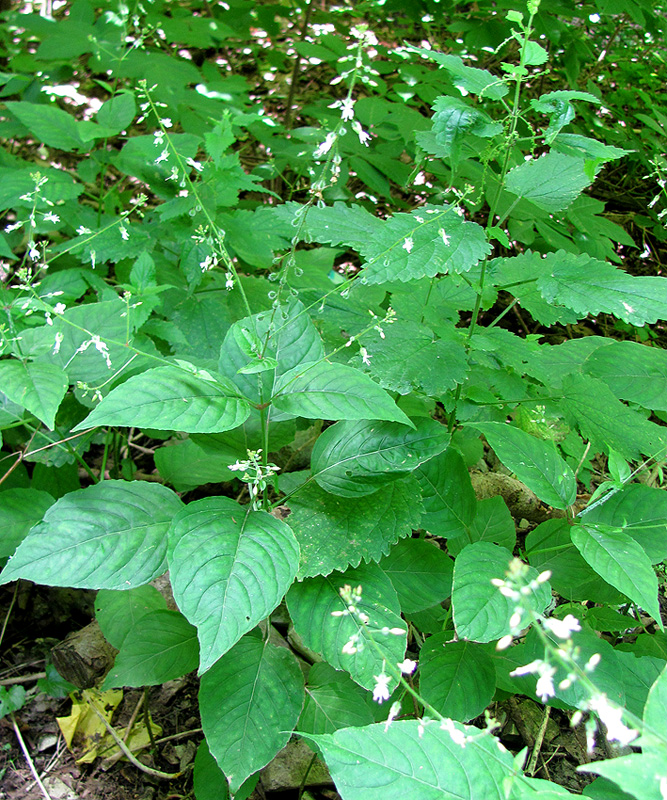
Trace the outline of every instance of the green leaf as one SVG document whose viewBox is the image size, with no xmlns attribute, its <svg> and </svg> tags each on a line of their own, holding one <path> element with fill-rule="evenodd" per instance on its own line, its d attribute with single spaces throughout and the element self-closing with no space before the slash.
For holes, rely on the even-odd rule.
<svg viewBox="0 0 667 800">
<path fill-rule="evenodd" d="M 665 666 L 665 660 L 660 658 L 646 655 L 637 656 L 631 651 L 616 650 L 615 655 L 619 670 L 618 679 L 622 684 L 625 692 L 625 708 L 630 712 L 641 718 L 643 715 L 649 691 Z M 634 627 L 634 621 L 630 621 L 629 628 Z M 628 630 L 628 622 L 622 630 Z"/>
<path fill-rule="evenodd" d="M 539 112 L 550 115 L 549 125 L 545 133 L 545 143 L 550 145 L 556 136 L 575 116 L 575 111 L 571 101 L 578 100 L 599 104 L 600 100 L 596 96 L 586 92 L 558 90 L 542 95 L 537 99 L 531 99 L 531 107 Z"/>
<path fill-rule="evenodd" d="M 298 731 L 314 734 L 331 733 L 341 728 L 352 726 L 357 727 L 372 724 L 374 720 L 366 700 L 366 693 L 344 673 L 334 669 L 325 662 L 313 664 L 308 674 L 305 703 L 298 725 Z"/>
<path fill-rule="evenodd" d="M 201 650 L 200 673 L 204 672 L 236 643 L 244 635 L 270 614 L 280 602 L 296 575 L 299 558 L 299 548 L 290 528 L 283 522 L 263 511 L 251 511 L 226 497 L 209 497 L 189 504 L 174 518 L 170 531 L 170 574 L 175 599 L 186 618 L 197 627 Z"/>
<path fill-rule="evenodd" d="M 50 430 L 54 430 L 56 413 L 67 390 L 68 384 L 67 376 L 64 371 L 54 364 L 29 362 L 25 363 L 15 360 L 2 360 L 0 364 L 0 385 L 4 394 L 13 402 L 23 407 L 45 424 Z"/>
<path fill-rule="evenodd" d="M 0 577 L 0 584 L 21 578 L 47 585 L 94 589 L 127 589 L 147 583 L 166 570 L 166 533 L 172 517 L 182 506 L 180 499 L 171 491 L 160 484 L 136 481 L 107 480 L 64 496 L 48 509 L 42 521 L 33 527 L 5 568 Z"/>
<path fill-rule="evenodd" d="M 0 685 L 0 718 L 21 709 L 25 703 L 26 699 L 26 691 L 24 687 L 20 686 L 10 686 L 7 688 Z"/>
<path fill-rule="evenodd" d="M 276 383 L 273 404 L 277 409 L 303 417 L 313 419 L 388 420 L 413 426 L 408 418 L 396 405 L 389 395 L 367 376 L 351 367 L 342 364 L 321 361 L 312 363 L 305 363 L 290 370 L 279 377 Z"/>
<path fill-rule="evenodd" d="M 468 93 L 496 100 L 500 99 L 509 93 L 509 88 L 505 82 L 500 80 L 487 70 L 466 66 L 460 57 L 416 47 L 407 47 L 409 51 L 418 53 L 427 59 L 434 61 L 448 72 L 451 80 L 455 87 Z"/>
<path fill-rule="evenodd" d="M 57 107 L 41 103 L 19 102 L 7 102 L 6 107 L 29 131 L 45 144 L 51 147 L 70 152 L 84 147 L 85 143 L 82 137 L 80 124 L 72 115 Z"/>
<path fill-rule="evenodd" d="M 663 490 L 640 484 L 635 484 L 627 486 L 606 500 L 600 505 L 585 511 L 579 516 L 586 523 L 607 525 L 621 530 L 635 540 L 647 554 L 653 564 L 659 563 L 667 558 L 667 493 Z"/>
<path fill-rule="evenodd" d="M 403 661 L 407 639 L 407 626 L 401 619 L 398 599 L 389 579 L 377 565 L 371 564 L 328 575 L 307 579 L 293 585 L 286 597 L 287 606 L 296 631 L 308 647 L 321 655 L 333 668 L 346 670 L 358 684 L 367 689 L 374 689 L 375 677 L 383 671 L 383 661 L 396 664 Z M 355 617 L 347 612 L 347 605 L 340 595 L 340 589 L 346 585 L 354 587 L 361 586 L 361 600 L 356 607 L 370 618 L 369 627 L 363 626 Z M 353 638 L 361 645 L 355 652 L 343 652 L 344 646 Z M 403 635 L 383 634 L 377 630 L 385 627 L 403 630 Z M 378 648 L 371 646 L 364 638 L 371 634 Z M 332 616 L 332 612 L 345 612 L 338 616 Z"/>
<path fill-rule="evenodd" d="M 579 771 L 598 774 L 612 781 L 633 797 L 643 800 L 664 800 L 664 793 L 660 790 L 667 778 L 667 763 L 663 753 L 633 753 L 633 754 L 582 765 L 578 767 Z"/>
<path fill-rule="evenodd" d="M 53 497 L 46 492 L 30 488 L 15 488 L 0 492 L 0 558 L 11 556 L 32 527 L 41 520 L 48 509 L 55 502 Z"/>
<path fill-rule="evenodd" d="M 361 561 L 376 561 L 389 552 L 389 547 L 400 538 L 408 536 L 419 526 L 422 506 L 419 485 L 410 477 L 384 486 L 370 496 L 342 499 L 326 492 L 313 483 L 306 485 L 287 503 L 292 512 L 289 518 L 289 523 L 300 546 L 301 560 L 298 578 L 330 574 L 334 569 L 343 570 L 349 565 L 357 567 Z"/>
<path fill-rule="evenodd" d="M 133 92 L 125 90 L 117 94 L 108 100 L 102 105 L 97 113 L 97 120 L 100 125 L 117 134 L 128 128 L 134 118 L 136 111 L 136 105 Z"/>
<path fill-rule="evenodd" d="M 380 561 L 379 565 L 391 581 L 397 593 L 403 613 L 410 614 L 427 609 L 447 599 L 451 595 L 453 568 L 453 561 L 435 543 L 421 539 L 408 538 L 398 542 L 391 550 L 389 554 Z"/>
<path fill-rule="evenodd" d="M 455 557 L 469 542 L 484 541 L 491 542 L 512 551 L 516 543 L 516 530 L 514 521 L 504 500 L 501 496 L 497 495 L 477 501 L 477 508 L 475 516 L 472 522 L 468 527 L 467 536 L 458 537 L 448 542 L 448 552 Z"/>
<path fill-rule="evenodd" d="M 428 638 L 420 652 L 420 692 L 426 701 L 444 716 L 463 722 L 467 722 L 482 713 L 492 700 L 496 687 L 496 678 L 494 662 L 481 645 L 465 641 L 451 641 L 451 633 L 440 633 Z"/>
<path fill-rule="evenodd" d="M 128 632 L 123 641 L 113 667 L 106 677 L 102 689 L 123 686 L 141 687 L 147 685 L 158 685 L 181 677 L 196 669 L 199 661 L 199 649 L 196 630 L 179 612 L 164 609 L 150 611 L 142 617 Z"/>
<path fill-rule="evenodd" d="M 475 542 L 464 548 L 455 559 L 452 596 L 454 622 L 459 638 L 482 642 L 488 642 L 505 636 L 510 630 L 509 621 L 515 609 L 515 601 L 505 596 L 490 582 L 494 579 L 504 579 L 513 555 L 510 551 L 487 542 Z M 551 591 L 548 583 L 543 583 L 525 600 L 538 613 L 543 612 L 551 600 Z M 526 581 L 534 580 L 539 573 L 531 567 Z"/>
<path fill-rule="evenodd" d="M 176 367 L 166 366 L 151 369 L 132 377 L 110 392 L 92 412 L 73 430 L 81 430 L 93 426 L 103 425 L 152 428 L 158 430 L 178 430 L 193 433 L 210 433 L 226 431 L 241 425 L 250 415 L 250 406 L 248 401 L 237 396 L 237 389 L 227 379 L 219 377 L 213 379 L 200 374 L 192 374 Z"/>
<path fill-rule="evenodd" d="M 417 469 L 414 474 L 421 487 L 425 513 L 422 517 L 421 525 L 432 533 L 445 538 L 460 536 L 466 533 L 467 526 L 471 524 L 475 516 L 477 504 L 475 495 L 466 466 L 460 454 L 452 448 L 448 449 Z"/>
<path fill-rule="evenodd" d="M 232 792 L 236 792 L 247 777 L 263 767 L 286 745 L 297 722 L 304 701 L 303 676 L 297 660 L 290 650 L 276 646 L 256 635 L 247 634 L 201 677 L 199 700 L 202 725 L 210 750 L 229 782 Z"/>
<path fill-rule="evenodd" d="M 205 738 L 198 747 L 194 762 L 193 777 L 193 786 L 197 800 L 229 800 L 229 787 L 226 779 L 210 752 Z"/>
<path fill-rule="evenodd" d="M 641 326 L 646 323 L 653 324 L 659 319 L 667 319 L 667 277 L 639 277 L 628 274 L 613 265 L 584 254 L 576 255 L 560 250 L 555 253 L 548 253 L 544 259 L 544 269 L 537 281 L 538 288 L 546 302 L 566 306 L 581 316 L 589 314 L 609 313 L 630 324 Z"/>
<path fill-rule="evenodd" d="M 372 330 L 362 336 L 361 341 L 367 351 L 367 359 L 370 358 L 369 372 L 386 389 L 404 395 L 416 390 L 437 397 L 464 381 L 468 369 L 467 356 L 463 342 L 457 339 L 446 340 L 438 339 L 429 327 L 410 320 L 398 320 L 391 325 L 383 328 L 382 333 Z"/>
<path fill-rule="evenodd" d="M 645 736 L 659 737 L 660 742 L 659 746 L 664 752 L 667 741 L 667 667 L 664 667 L 649 692 L 643 714 L 644 730 L 644 747 L 647 747 Z"/>
<path fill-rule="evenodd" d="M 597 349 L 587 358 L 583 365 L 584 371 L 596 378 L 603 380 L 618 398 L 640 404 L 648 409 L 667 411 L 667 353 L 660 348 L 650 347 L 629 341 L 617 341 L 609 340 L 608 344 Z"/>
<path fill-rule="evenodd" d="M 658 582 L 650 560 L 641 546 L 627 534 L 605 526 L 585 523 L 571 528 L 572 541 L 588 564 L 608 583 L 613 586 L 651 614 L 661 629 L 663 629 L 658 602 Z"/>
<path fill-rule="evenodd" d="M 565 209 L 587 187 L 592 183 L 592 178 L 585 172 L 583 159 L 551 152 L 513 168 L 507 175 L 505 187 L 508 191 L 522 198 L 530 201 L 543 210 L 552 213 Z"/>
<path fill-rule="evenodd" d="M 444 450 L 449 442 L 450 436 L 445 426 L 429 418 L 419 418 L 414 421 L 414 429 L 396 423 L 361 420 L 356 422 L 342 421 L 326 429 L 318 439 L 312 451 L 311 467 L 314 478 L 325 491 L 344 497 L 357 497 L 371 494 L 384 484 L 404 477 L 421 464 Z"/>
<path fill-rule="evenodd" d="M 405 720 L 395 722 L 387 729 L 383 723 L 361 728 L 349 728 L 321 736 L 306 735 L 322 750 L 337 789 L 343 800 L 449 800 L 506 800 L 502 782 L 514 771 L 512 755 L 491 735 L 479 737 L 479 729 L 451 723 L 458 734 L 475 736 L 475 744 L 463 747 L 454 741 L 449 731 L 441 729 L 436 721 Z"/>
<path fill-rule="evenodd" d="M 111 645 L 119 650 L 127 634 L 142 617 L 153 611 L 160 610 L 166 610 L 166 602 L 162 594 L 150 584 L 127 590 L 100 590 L 97 594 L 95 601 L 95 616 L 104 636 Z"/>
<path fill-rule="evenodd" d="M 626 406 L 615 397 L 605 383 L 597 379 L 579 374 L 570 374 L 563 379 L 562 390 L 563 400 L 558 404 L 566 418 L 578 427 L 582 437 L 590 440 L 593 452 L 605 452 L 609 447 L 628 460 L 638 459 L 642 453 L 655 457 L 663 455 L 667 446 L 667 438 L 663 428 L 657 426 Z"/>
<path fill-rule="evenodd" d="M 564 509 L 571 505 L 576 498 L 576 480 L 571 469 L 558 453 L 553 442 L 540 439 L 529 434 L 520 429 L 502 422 L 476 422 L 470 424 L 484 434 L 489 444 L 503 464 L 516 474 L 517 478 L 524 483 L 544 502 L 556 508 Z"/>
</svg>

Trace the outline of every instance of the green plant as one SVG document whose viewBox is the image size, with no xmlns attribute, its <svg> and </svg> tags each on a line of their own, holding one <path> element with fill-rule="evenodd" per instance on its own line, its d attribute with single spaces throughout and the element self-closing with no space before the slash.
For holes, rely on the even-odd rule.
<svg viewBox="0 0 667 800">
<path fill-rule="evenodd" d="M 0 244 L 2 257 L 15 261 L 3 299 L 0 421 L 9 465 L 1 494 L 3 583 L 14 580 L 97 589 L 97 619 L 119 654 L 104 687 L 156 685 L 199 668 L 203 743 L 194 769 L 197 796 L 220 790 L 223 771 L 233 794 L 274 757 L 296 730 L 323 751 L 343 798 L 566 796 L 568 790 L 523 776 L 523 758 L 500 748 L 491 731 L 464 725 L 486 712 L 495 695 L 525 693 L 609 720 L 625 702 L 631 724 L 644 727 L 641 753 L 592 766 L 641 800 L 664 793 L 665 642 L 654 567 L 667 557 L 667 502 L 664 490 L 629 481 L 664 460 L 667 360 L 661 348 L 604 336 L 606 317 L 640 329 L 667 318 L 666 279 L 625 273 L 614 244 L 630 237 L 602 215 L 604 203 L 586 193 L 603 169 L 628 151 L 566 129 L 580 107 L 599 106 L 599 96 L 576 88 L 535 90 L 548 73 L 548 52 L 533 34 L 547 24 L 536 0 L 497 23 L 503 34 L 492 50 L 509 54 L 493 71 L 467 65 L 461 57 L 412 44 L 393 50 L 353 16 L 319 11 L 302 22 L 320 26 L 318 41 L 295 35 L 296 60 L 262 45 L 284 32 L 284 8 L 247 2 L 191 10 L 156 1 L 146 9 L 109 6 L 101 15 L 81 0 L 53 24 L 32 14 L 9 17 L 17 39 L 28 37 L 28 53 L 7 42 L 6 107 L 0 132 L 17 144 L 0 155 L 3 206 L 11 215 Z M 201 51 L 252 38 L 248 51 L 274 79 L 280 69 L 298 81 L 302 59 L 316 59 L 332 95 L 308 100 L 295 127 L 291 89 L 284 124 L 268 89 L 262 105 L 239 74 L 244 60 L 231 48 L 216 66 Z M 478 501 L 467 469 L 481 458 L 481 437 L 549 517 L 518 541 L 510 510 L 500 496 Z M 273 642 L 282 601 L 306 651 L 321 658 L 304 677 L 294 652 Z M 603 455 L 611 478 L 587 509 L 576 508 L 578 474 L 592 476 L 592 455 Z M 89 100 L 104 94 L 94 120 L 47 101 L 80 80 Z M 150 582 L 168 568 L 178 611 L 169 610 Z M 549 643 L 566 618 L 568 651 Z M 597 335 L 563 337 L 585 318 Z M 390 721 L 371 697 L 394 700 Z M 473 788 L 451 789 L 455 768 Z M 222 486 L 195 499 L 189 492 L 211 483 Z M 602 657 L 591 684 L 584 666 Z M 522 335 L 503 326 L 515 312 Z M 435 761 L 440 766 L 422 780 L 419 771 Z M 565 602 L 552 609 L 552 590 Z"/>
</svg>

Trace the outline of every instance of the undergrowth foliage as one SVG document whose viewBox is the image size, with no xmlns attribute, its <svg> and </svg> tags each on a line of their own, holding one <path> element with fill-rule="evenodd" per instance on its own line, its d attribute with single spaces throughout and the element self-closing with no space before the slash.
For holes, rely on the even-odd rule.
<svg viewBox="0 0 667 800">
<path fill-rule="evenodd" d="M 650 252 L 663 240 L 664 126 L 655 108 L 649 144 L 605 124 L 604 74 L 608 49 L 638 40 L 659 55 L 663 17 L 646 1 L 561 6 L 557 19 L 535 1 L 501 13 L 481 2 L 462 39 L 448 40 L 438 3 L 400 3 L 400 12 L 414 20 L 399 46 L 390 38 L 396 4 L 324 10 L 245 2 L 181 6 L 161 0 L 128 7 L 77 0 L 54 18 L 10 11 L 4 41 L 0 169 L 2 288 L 0 411 L 5 470 L 0 495 L 2 583 L 21 580 L 96 590 L 98 623 L 118 654 L 102 688 L 161 684 L 198 668 L 204 738 L 195 763 L 196 797 L 248 796 L 254 777 L 297 732 L 322 754 L 343 799 L 560 797 L 569 790 L 533 777 L 537 763 L 502 747 L 489 708 L 514 694 L 525 694 L 584 718 L 591 752 L 597 733 L 633 751 L 582 768 L 604 777 L 608 797 L 667 798 L 667 652 L 655 566 L 667 558 L 667 496 L 660 486 L 667 447 L 667 358 L 650 326 L 667 318 L 667 279 L 629 273 L 621 261 L 639 243 L 608 217 L 594 191 L 622 163 L 648 184 L 639 245 Z M 500 484 L 488 499 L 477 499 L 469 471 L 483 456 L 482 436 L 506 471 L 501 477 L 529 498 L 515 521 L 537 523 L 519 537 Z M 151 581 L 168 570 L 178 611 L 168 610 Z M 608 26 L 601 57 L 590 44 L 589 26 Z M 277 642 L 288 623 L 291 649 Z M 290 50 L 273 47 L 289 32 Z M 258 69 L 254 89 L 242 74 Z M 595 490 L 577 501 L 577 486 Z"/>
</svg>

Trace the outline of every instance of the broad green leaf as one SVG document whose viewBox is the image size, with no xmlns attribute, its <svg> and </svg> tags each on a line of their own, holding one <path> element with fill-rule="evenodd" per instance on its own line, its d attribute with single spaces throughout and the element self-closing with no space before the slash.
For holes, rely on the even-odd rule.
<svg viewBox="0 0 667 800">
<path fill-rule="evenodd" d="M 204 672 L 236 643 L 245 634 L 271 613 L 280 602 L 295 577 L 299 558 L 299 547 L 290 528 L 280 520 L 263 511 L 252 511 L 225 497 L 209 497 L 187 505 L 174 519 L 169 532 L 170 544 L 170 575 L 175 599 L 186 618 L 197 627 L 201 650 L 200 673 Z"/>
<path fill-rule="evenodd" d="M 469 743 L 464 747 L 454 741 L 450 732 L 442 729 L 436 720 L 404 720 L 395 722 L 388 728 L 382 723 L 362 728 L 349 728 L 321 736 L 306 735 L 321 749 L 342 800 L 501 800 L 506 800 L 502 782 L 513 773 L 513 756 L 491 735 L 480 737 L 479 729 L 452 723 L 457 735 L 475 736 L 475 745 Z"/>
<path fill-rule="evenodd" d="M 316 206 L 309 209 L 303 222 L 307 237 L 315 241 L 335 245 L 347 244 L 360 252 L 368 243 L 369 239 L 382 229 L 383 220 L 370 214 L 366 209 L 359 205 L 346 205 L 340 201 L 321 209 Z M 301 216 L 306 212 L 305 206 L 294 203 L 288 203 L 275 209 L 279 215 L 283 216 L 293 224 L 302 224 Z"/>
<path fill-rule="evenodd" d="M 615 654 L 619 670 L 618 680 L 622 683 L 625 693 L 625 708 L 639 718 L 643 716 L 649 691 L 665 667 L 665 659 L 645 655 L 637 656 L 631 651 L 623 651 L 616 649 Z M 631 621 L 630 628 L 634 627 Z M 627 626 L 624 630 L 628 630 Z"/>
<path fill-rule="evenodd" d="M 367 376 L 351 367 L 339 363 L 321 362 L 305 363 L 290 370 L 279 377 L 276 383 L 273 405 L 279 410 L 312 419 L 386 420 L 412 425 L 408 418 L 396 405 L 389 395 Z"/>
<path fill-rule="evenodd" d="M 544 259 L 544 270 L 538 278 L 537 286 L 546 302 L 568 307 L 579 315 L 609 313 L 630 324 L 641 326 L 646 323 L 653 324 L 659 319 L 667 319 L 667 277 L 633 276 L 608 263 L 591 257 L 585 254 L 576 255 L 560 250 L 555 253 L 548 253 Z"/>
<path fill-rule="evenodd" d="M 218 366 L 220 373 L 228 377 L 249 398 L 257 402 L 264 402 L 272 395 L 276 377 L 304 363 L 317 361 L 324 357 L 324 349 L 321 337 L 300 300 L 294 299 L 275 308 L 236 322 L 229 330 L 221 348 Z M 274 359 L 279 362 L 261 375 L 238 372 L 257 362 L 257 354 L 261 354 L 264 359 Z"/>
<path fill-rule="evenodd" d="M 593 452 L 606 452 L 609 447 L 628 460 L 638 459 L 643 454 L 655 457 L 663 456 L 667 447 L 667 435 L 664 428 L 659 427 L 625 405 L 615 397 L 605 383 L 597 379 L 579 374 L 572 374 L 565 377 L 562 384 L 563 399 L 559 404 L 564 416 L 578 427 L 582 436 L 591 442 Z"/>
<path fill-rule="evenodd" d="M 320 577 L 308 578 L 293 585 L 286 597 L 287 606 L 296 630 L 308 647 L 320 654 L 333 668 L 346 670 L 357 683 L 369 690 L 375 687 L 375 677 L 383 671 L 383 661 L 395 664 L 403 662 L 407 638 L 407 626 L 401 619 L 398 599 L 389 579 L 377 565 L 370 564 Z M 358 609 L 369 616 L 368 626 L 362 625 L 356 617 L 347 612 L 347 605 L 340 595 L 340 589 L 346 585 L 354 588 L 361 586 L 361 600 L 357 605 Z M 384 627 L 403 631 L 402 635 L 381 632 Z M 367 636 L 373 636 L 377 649 L 366 640 Z M 353 647 L 347 645 L 351 640 L 361 646 Z M 343 612 L 336 617 L 331 612 Z"/>
<path fill-rule="evenodd" d="M 421 525 L 432 533 L 445 538 L 460 536 L 466 533 L 467 526 L 471 524 L 475 516 L 477 503 L 475 495 L 466 466 L 460 454 L 452 448 L 448 449 L 418 468 L 414 474 L 421 486 L 424 508 Z"/>
<path fill-rule="evenodd" d="M 661 562 L 667 558 L 667 494 L 664 490 L 650 487 L 642 484 L 634 484 L 627 486 L 604 501 L 601 505 L 581 513 L 581 518 L 585 523 L 602 524 L 620 529 L 635 540 L 642 548 L 654 564 Z"/>
<path fill-rule="evenodd" d="M 451 439 L 445 426 L 429 418 L 419 418 L 414 421 L 414 429 L 397 423 L 361 420 L 356 422 L 342 421 L 326 429 L 314 446 L 311 459 L 311 467 L 314 478 L 325 491 L 344 497 L 356 497 L 371 494 L 384 484 L 404 477 L 421 464 L 444 450 Z"/>
<path fill-rule="evenodd" d="M 229 800 L 229 787 L 226 779 L 210 752 L 205 738 L 198 747 L 194 762 L 193 775 L 193 786 L 197 800 Z"/>
<path fill-rule="evenodd" d="M 400 538 L 409 536 L 420 524 L 422 506 L 419 486 L 413 477 L 387 484 L 371 495 L 360 498 L 342 498 L 329 494 L 313 483 L 308 484 L 286 503 L 292 511 L 288 521 L 301 548 L 301 560 L 298 578 L 326 575 L 335 570 L 344 570 L 349 565 L 356 567 L 363 561 L 377 561 L 389 552 L 390 546 Z"/>
<path fill-rule="evenodd" d="M 97 594 L 95 601 L 95 616 L 104 636 L 111 645 L 119 650 L 127 634 L 141 618 L 151 612 L 158 610 L 166 610 L 166 602 L 162 594 L 153 585 L 146 585 L 126 590 L 100 590 Z"/>
<path fill-rule="evenodd" d="M 633 797 L 643 800 L 664 800 L 664 794 L 662 788 L 667 780 L 667 761 L 663 753 L 635 753 L 615 758 L 582 765 L 578 767 L 578 771 L 598 774 L 612 781 Z"/>
<path fill-rule="evenodd" d="M 55 106 L 26 102 L 7 102 L 6 107 L 29 131 L 45 144 L 51 147 L 70 152 L 84 147 L 85 143 L 82 137 L 80 124 L 73 115 Z"/>
<path fill-rule="evenodd" d="M 35 362 L 24 363 L 17 360 L 2 360 L 0 364 L 0 387 L 9 400 L 23 407 L 45 424 L 50 430 L 54 430 L 56 413 L 67 390 L 68 384 L 67 376 L 64 371 L 54 364 Z"/>
<path fill-rule="evenodd" d="M 643 715 L 643 720 L 645 728 L 644 735 L 659 737 L 660 743 L 660 749 L 664 752 L 667 748 L 667 667 L 664 667 L 649 691 Z"/>
<path fill-rule="evenodd" d="M 584 159 L 551 152 L 531 161 L 527 161 L 513 168 L 507 175 L 505 187 L 508 191 L 522 198 L 530 201 L 540 208 L 551 213 L 563 210 L 586 188 L 592 183 L 592 179 L 584 169 Z"/>
<path fill-rule="evenodd" d="M 658 582 L 650 560 L 641 546 L 627 534 L 608 527 L 585 522 L 571 528 L 572 541 L 588 564 L 606 581 L 650 613 L 662 630 L 662 625 L 658 600 Z"/>
<path fill-rule="evenodd" d="M 476 422 L 470 424 L 484 434 L 489 444 L 503 464 L 516 474 L 517 478 L 524 483 L 544 502 L 556 508 L 564 509 L 571 505 L 576 498 L 576 480 L 571 469 L 558 453 L 553 442 L 539 439 L 513 426 L 499 422 Z"/>
<path fill-rule="evenodd" d="M 616 341 L 610 340 L 609 344 L 594 351 L 583 364 L 584 371 L 591 375 L 604 381 L 615 395 L 621 399 L 637 403 L 649 409 L 667 411 L 667 352 L 657 347 L 650 347 L 629 341 Z"/>
<path fill-rule="evenodd" d="M 427 609 L 447 599 L 451 595 L 453 568 L 453 561 L 436 544 L 422 539 L 407 538 L 397 543 L 386 556 L 378 563 L 390 580 L 397 593 L 403 613 L 410 614 Z"/>
<path fill-rule="evenodd" d="M 326 663 L 322 662 L 313 665 L 308 673 L 305 704 L 298 725 L 298 731 L 314 734 L 331 733 L 341 728 L 352 726 L 358 727 L 370 724 L 374 721 L 366 700 L 366 694 L 346 673 L 336 670 Z"/>
<path fill-rule="evenodd" d="M 578 156 L 593 160 L 599 163 L 620 159 L 632 151 L 627 150 L 603 143 L 602 141 L 577 134 L 571 134 L 559 133 L 552 143 L 552 150 L 572 156 Z"/>
<path fill-rule="evenodd" d="M 144 427 L 160 430 L 178 430 L 193 433 L 210 433 L 226 431 L 241 425 L 250 415 L 250 406 L 247 400 L 238 397 L 236 388 L 225 378 L 196 375 L 172 366 L 153 368 L 132 377 L 109 393 L 75 430 L 101 425 L 136 427 Z"/>
<path fill-rule="evenodd" d="M 510 551 L 487 542 L 475 542 L 464 548 L 455 559 L 452 596 L 454 622 L 459 638 L 488 643 L 509 633 L 509 620 L 515 609 L 515 601 L 505 596 L 490 582 L 494 579 L 504 579 L 513 555 Z M 552 598 L 549 583 L 542 583 L 526 600 L 537 613 L 543 612 Z M 525 580 L 530 581 L 536 578 L 539 573 L 531 567 Z"/>
<path fill-rule="evenodd" d="M 136 113 L 136 106 L 134 95 L 131 91 L 122 91 L 108 100 L 102 105 L 97 113 L 97 120 L 100 125 L 109 130 L 114 130 L 114 135 L 120 133 L 130 125 Z"/>
<path fill-rule="evenodd" d="M 542 95 L 537 99 L 530 100 L 532 108 L 539 112 L 549 115 L 550 119 L 549 125 L 545 133 L 545 143 L 550 144 L 563 127 L 573 120 L 575 116 L 575 110 L 571 102 L 573 100 L 581 100 L 597 104 L 601 102 L 596 96 L 586 92 L 558 90 Z"/>
<path fill-rule="evenodd" d="M 516 530 L 514 521 L 504 500 L 500 495 L 483 499 L 477 502 L 477 508 L 475 516 L 468 528 L 466 536 L 456 538 L 448 541 L 448 552 L 455 557 L 469 542 L 484 541 L 491 542 L 512 551 L 516 543 Z"/>
<path fill-rule="evenodd" d="M 635 795 L 626 793 L 619 787 L 606 778 L 598 777 L 583 789 L 582 796 L 596 800 L 635 800 Z"/>
<path fill-rule="evenodd" d="M 570 524 L 565 520 L 554 519 L 540 523 L 526 538 L 526 555 L 528 562 L 540 572 L 549 570 L 551 574 L 550 582 L 554 590 L 563 598 L 572 601 L 589 601 L 597 603 L 621 604 L 624 599 L 623 595 L 605 581 L 588 565 L 572 542 L 570 534 Z"/>
<path fill-rule="evenodd" d="M 0 686 L 0 719 L 22 708 L 26 701 L 26 689 L 22 686 L 10 686 L 7 688 Z"/>
<path fill-rule="evenodd" d="M 5 568 L 0 577 L 0 584 L 21 578 L 47 585 L 94 589 L 128 589 L 145 584 L 166 570 L 166 534 L 172 517 L 183 505 L 173 492 L 159 484 L 137 481 L 107 480 L 64 496 L 48 509 L 42 521 L 33 527 Z"/>
<path fill-rule="evenodd" d="M 295 656 L 288 649 L 276 646 L 256 635 L 248 634 L 239 641 L 201 677 L 199 703 L 203 730 L 211 752 L 229 782 L 232 792 L 236 792 L 247 777 L 263 767 L 288 743 L 301 711 L 304 699 L 303 676 Z"/>
<path fill-rule="evenodd" d="M 467 356 L 463 342 L 455 338 L 448 340 L 438 339 L 430 329 L 412 320 L 399 320 L 383 329 L 381 334 L 373 329 L 362 336 L 361 341 L 367 351 L 368 371 L 385 389 L 404 395 L 416 390 L 432 396 L 438 396 L 462 383 L 468 370 Z"/>
<path fill-rule="evenodd" d="M 147 685 L 158 685 L 181 677 L 196 669 L 199 661 L 199 649 L 196 630 L 178 611 L 164 610 L 152 610 L 142 617 L 128 632 L 123 641 L 112 668 L 104 680 L 103 689 L 125 686 L 141 687 Z"/>
<path fill-rule="evenodd" d="M 495 100 L 500 99 L 509 93 L 509 88 L 505 82 L 500 80 L 489 71 L 465 65 L 461 58 L 457 56 L 417 47 L 409 47 L 409 51 L 418 53 L 427 59 L 434 61 L 448 72 L 451 80 L 455 87 L 467 93 Z"/>
<path fill-rule="evenodd" d="M 0 492 L 0 558 L 11 556 L 32 527 L 41 520 L 48 509 L 55 501 L 49 493 L 30 488 L 15 488 Z"/>
<path fill-rule="evenodd" d="M 482 713 L 492 700 L 496 687 L 496 678 L 494 662 L 481 645 L 466 641 L 449 641 L 452 637 L 452 633 L 440 633 L 428 638 L 420 652 L 420 692 L 426 701 L 444 716 L 463 722 L 467 722 Z"/>
</svg>

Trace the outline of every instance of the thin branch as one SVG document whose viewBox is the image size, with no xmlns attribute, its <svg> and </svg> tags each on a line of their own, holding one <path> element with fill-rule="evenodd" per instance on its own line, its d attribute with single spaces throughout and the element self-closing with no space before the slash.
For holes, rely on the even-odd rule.
<svg viewBox="0 0 667 800">
<path fill-rule="evenodd" d="M 37 771 L 24 741 L 16 720 L 14 713 L 10 711 L 10 716 L 15 734 L 28 765 L 33 776 L 40 789 L 45 800 L 52 800 L 49 794 L 41 780 Z"/>
</svg>

